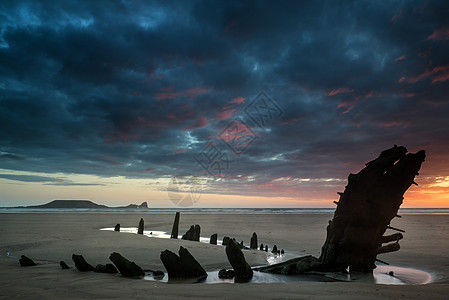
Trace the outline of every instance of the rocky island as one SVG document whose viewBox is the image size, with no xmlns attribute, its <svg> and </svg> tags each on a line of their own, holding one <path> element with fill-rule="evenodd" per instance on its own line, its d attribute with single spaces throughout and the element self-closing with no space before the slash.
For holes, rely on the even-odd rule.
<svg viewBox="0 0 449 300">
<path fill-rule="evenodd" d="M 34 209 L 148 209 L 148 205 L 147 202 L 144 202 L 139 205 L 135 204 L 129 204 L 128 206 L 112 207 L 95 203 L 89 200 L 54 200 L 48 203 L 40 205 L 30 206 L 9 207 L 9 208 Z M 3 208 L 8 208 L 7 206 Z"/>
</svg>

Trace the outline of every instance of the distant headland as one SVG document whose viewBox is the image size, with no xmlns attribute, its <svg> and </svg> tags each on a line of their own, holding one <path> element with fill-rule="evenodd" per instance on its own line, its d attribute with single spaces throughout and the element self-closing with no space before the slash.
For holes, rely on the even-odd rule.
<svg viewBox="0 0 449 300">
<path fill-rule="evenodd" d="M 95 203 L 89 200 L 54 200 L 45 204 L 32 206 L 28 206 L 10 207 L 11 208 L 19 208 L 42 209 L 99 209 L 148 209 L 148 205 L 147 202 L 144 202 L 139 205 L 135 204 L 129 204 L 128 206 L 112 207 Z"/>
</svg>

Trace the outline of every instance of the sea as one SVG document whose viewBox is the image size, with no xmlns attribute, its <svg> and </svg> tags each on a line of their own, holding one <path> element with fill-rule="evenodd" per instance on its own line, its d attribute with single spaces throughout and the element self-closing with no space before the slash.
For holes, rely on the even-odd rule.
<svg viewBox="0 0 449 300">
<path fill-rule="evenodd" d="M 138 208 L 134 209 L 124 208 L 62 208 L 58 209 L 54 208 L 50 209 L 38 208 L 27 208 L 0 208 L 0 213 L 72 213 L 76 212 L 81 213 L 136 213 L 140 214 L 145 213 L 152 214 L 157 213 L 168 214 L 172 214 L 176 212 L 180 212 L 184 214 L 333 214 L 336 208 L 204 208 L 194 207 L 182 208 L 178 207 L 170 208 L 150 208 L 146 209 Z M 408 214 L 431 215 L 449 215 L 449 208 L 401 208 L 398 213 L 400 215 Z"/>
</svg>

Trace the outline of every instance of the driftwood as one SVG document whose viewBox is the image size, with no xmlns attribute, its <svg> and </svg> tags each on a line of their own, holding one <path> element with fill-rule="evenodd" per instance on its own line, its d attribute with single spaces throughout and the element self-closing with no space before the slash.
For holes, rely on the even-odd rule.
<svg viewBox="0 0 449 300">
<path fill-rule="evenodd" d="M 199 263 L 190 253 L 186 248 L 180 246 L 179 252 L 179 256 L 169 250 L 161 251 L 160 258 L 163 264 L 167 271 L 169 278 L 207 278 L 207 273 Z"/>
<path fill-rule="evenodd" d="M 377 254 L 380 254 L 394 252 L 399 250 L 400 248 L 400 246 L 398 242 L 394 242 L 396 243 L 391 243 L 384 246 L 382 246 L 377 249 Z"/>
<path fill-rule="evenodd" d="M 393 241 L 397 241 L 396 242 L 402 239 L 403 239 L 403 237 L 402 233 L 394 233 L 394 234 L 386 236 L 382 236 L 381 241 L 381 243 L 388 243 Z"/>
<path fill-rule="evenodd" d="M 134 263 L 135 262 L 130 261 L 124 257 L 119 253 L 113 252 L 110 256 L 109 258 L 115 265 L 122 275 L 126 277 L 135 277 L 144 276 L 145 274 L 141 267 Z"/>
<path fill-rule="evenodd" d="M 319 264 L 319 260 L 315 257 L 310 255 L 308 256 L 300 257 L 276 264 L 268 266 L 254 268 L 253 270 L 258 271 L 270 273 L 289 275 L 303 273 L 307 272 L 312 271 L 317 268 Z"/>
<path fill-rule="evenodd" d="M 152 271 L 153 276 L 154 278 L 159 280 L 163 278 L 165 275 L 165 273 L 163 271 L 159 270 L 154 270 L 156 271 Z"/>
<path fill-rule="evenodd" d="M 104 264 L 98 264 L 93 271 L 99 273 L 109 273 L 113 274 L 118 273 L 118 272 L 117 268 L 113 265 L 112 264 L 108 264 L 102 265 Z"/>
<path fill-rule="evenodd" d="M 64 261 L 60 261 L 60 265 L 62 269 L 70 269 L 70 268 Z"/>
<path fill-rule="evenodd" d="M 235 271 L 231 269 L 229 270 L 225 269 L 221 269 L 218 274 L 218 277 L 222 279 L 231 279 L 235 277 Z"/>
<path fill-rule="evenodd" d="M 82 255 L 80 255 L 72 254 L 72 260 L 74 261 L 75 265 L 75 266 L 79 271 L 84 272 L 93 271 L 94 269 L 94 267 L 88 263 L 87 262 Z"/>
<path fill-rule="evenodd" d="M 387 229 L 389 229 L 397 231 L 404 233 L 405 233 L 405 231 L 401 229 L 390 226 L 387 226 Z"/>
<path fill-rule="evenodd" d="M 37 264 L 31 259 L 24 255 L 23 254 L 19 260 L 20 265 L 23 266 L 36 266 Z"/>
<path fill-rule="evenodd" d="M 396 146 L 382 152 L 378 158 L 366 164 L 366 167 L 357 174 L 349 174 L 348 183 L 343 193 L 339 193 L 340 197 L 334 216 L 327 228 L 327 236 L 319 258 L 309 256 L 296 259 L 277 265 L 259 268 L 260 271 L 293 274 L 315 271 L 331 272 L 336 271 L 346 271 L 349 266 L 349 271 L 370 272 L 374 269 L 378 254 L 396 251 L 400 248 L 397 242 L 403 235 L 383 236 L 387 229 L 403 232 L 403 230 L 390 226 L 391 220 L 396 217 L 406 191 L 414 183 L 414 179 L 425 159 L 425 151 L 422 150 L 414 154 L 408 153 L 405 147 Z M 382 242 L 395 241 L 395 243 L 382 246 Z"/>
</svg>

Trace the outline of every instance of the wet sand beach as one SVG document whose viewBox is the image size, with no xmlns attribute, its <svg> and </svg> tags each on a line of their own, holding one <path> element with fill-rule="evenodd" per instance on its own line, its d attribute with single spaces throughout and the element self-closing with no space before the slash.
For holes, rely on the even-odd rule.
<svg viewBox="0 0 449 300">
<path fill-rule="evenodd" d="M 388 285 L 358 282 L 306 282 L 230 284 L 225 282 L 216 284 L 177 284 L 126 278 L 116 275 L 77 271 L 71 258 L 72 254 L 82 254 L 91 265 L 110 263 L 108 257 L 113 252 L 118 252 L 130 260 L 135 262 L 145 270 L 165 270 L 159 256 L 161 251 L 168 249 L 176 253 L 181 245 L 189 250 L 206 271 L 216 271 L 223 268 L 231 268 L 226 256 L 224 247 L 189 241 L 153 238 L 134 234 L 99 230 L 120 223 L 122 227 L 136 227 L 141 217 L 145 222 L 145 230 L 170 232 L 175 214 L 163 213 L 132 213 L 119 212 L 113 213 L 0 213 L 0 299 L 104 299 L 108 298 L 123 299 L 131 298 L 140 299 L 220 298 L 227 299 L 242 297 L 265 299 L 446 299 L 449 291 L 449 241 L 448 237 L 449 215 L 404 215 L 399 219 L 394 219 L 391 225 L 405 230 L 400 251 L 393 253 L 380 255 L 379 258 L 395 266 L 418 269 L 432 274 L 433 282 L 425 285 Z M 197 214 L 181 214 L 179 233 L 184 234 L 193 223 L 201 225 L 201 236 L 208 237 L 216 232 L 220 240 L 225 236 L 235 237 L 237 241 L 243 241 L 247 246 L 253 232 L 257 233 L 259 243 L 267 244 L 271 247 L 275 244 L 289 256 L 313 255 L 318 256 L 326 234 L 326 226 L 332 214 Z M 267 264 L 267 253 L 256 250 L 246 250 L 244 254 L 251 267 Z M 20 267 L 18 259 L 23 254 L 33 259 L 39 265 L 32 267 Z M 58 264 L 62 259 L 73 269 L 63 271 Z"/>
</svg>

